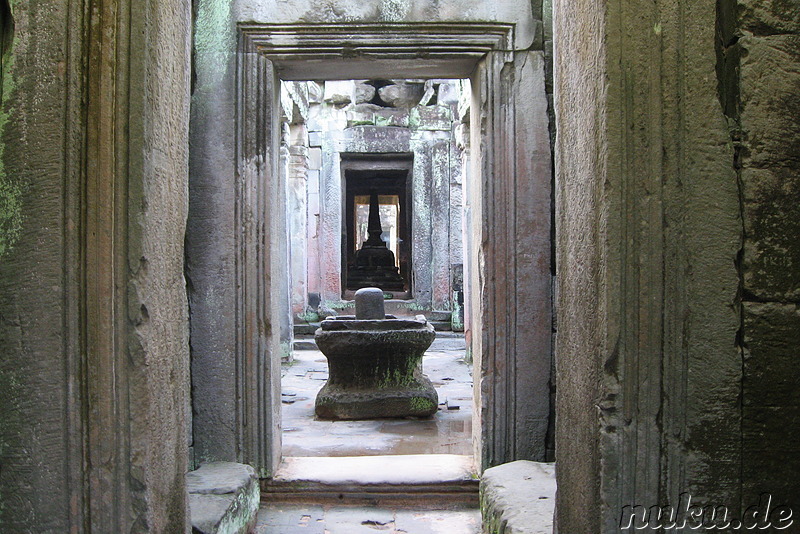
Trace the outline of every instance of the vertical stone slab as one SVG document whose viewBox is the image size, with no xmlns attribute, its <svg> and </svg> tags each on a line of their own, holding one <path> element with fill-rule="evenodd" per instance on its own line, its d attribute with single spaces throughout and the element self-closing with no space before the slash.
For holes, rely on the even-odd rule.
<svg viewBox="0 0 800 534">
<path fill-rule="evenodd" d="M 544 91 L 544 58 L 542 52 L 519 52 L 512 54 L 497 52 L 489 55 L 482 63 L 477 76 L 473 78 L 473 105 L 480 115 L 472 119 L 474 136 L 472 146 L 481 148 L 472 169 L 480 169 L 480 210 L 476 210 L 473 202 L 473 231 L 480 227 L 480 242 L 477 260 L 478 272 L 472 275 L 471 292 L 480 299 L 477 321 L 473 316 L 472 326 L 481 330 L 480 353 L 481 386 L 477 395 L 480 410 L 482 450 L 480 456 L 484 467 L 519 459 L 544 460 L 550 404 L 549 388 L 551 359 L 551 266 L 550 224 L 551 158 L 548 128 L 546 95 Z"/>
<path fill-rule="evenodd" d="M 741 310 L 736 304 L 740 279 L 735 263 L 742 239 L 739 188 L 735 170 L 735 159 L 715 71 L 720 62 L 713 45 L 718 14 L 714 2 L 682 2 L 665 2 L 653 16 L 652 22 L 661 21 L 661 129 L 653 127 L 652 139 L 662 144 L 661 153 L 653 150 L 652 159 L 662 158 L 662 177 L 653 177 L 653 183 L 663 182 L 663 253 L 664 263 L 663 360 L 654 359 L 648 364 L 662 366 L 661 411 L 655 413 L 655 428 L 661 428 L 661 472 L 657 479 L 662 488 L 659 502 L 677 502 L 679 493 L 687 490 L 697 499 L 728 504 L 735 515 L 740 501 L 742 356 L 736 345 L 741 325 Z M 643 203 L 652 196 L 652 186 L 638 192 Z M 651 42 L 648 28 L 641 27 L 639 40 Z M 651 308 L 642 301 L 640 317 Z M 651 239 L 649 231 L 642 239 Z"/>
<path fill-rule="evenodd" d="M 739 321 L 735 305 L 738 283 L 735 261 L 741 238 L 736 177 L 733 168 L 733 152 L 717 92 L 714 43 L 715 3 L 674 1 L 616 2 L 587 6 L 555 1 L 555 83 L 557 128 L 558 296 L 557 386 L 558 526 L 560 531 L 617 531 L 623 505 L 674 505 L 683 491 L 704 502 L 723 503 L 734 510 L 739 503 L 741 358 L 735 346 Z"/>
<path fill-rule="evenodd" d="M 236 54 L 236 35 L 233 28 L 230 2 L 213 2 L 199 1 L 196 7 L 194 46 L 195 54 L 195 79 L 191 102 L 189 208 L 186 238 L 186 265 L 191 327 L 191 356 L 194 454 L 197 464 L 215 461 L 239 461 L 239 448 L 235 427 L 237 423 L 236 370 L 237 366 L 236 253 L 238 242 L 236 212 L 236 96 L 237 79 L 229 63 Z"/>
<path fill-rule="evenodd" d="M 432 152 L 426 142 L 418 138 L 413 138 L 410 144 L 410 149 L 414 154 L 411 195 L 413 202 L 413 219 L 411 232 L 412 244 L 412 261 L 414 276 L 412 292 L 413 297 L 420 306 L 427 308 L 433 305 L 433 283 L 432 268 L 433 246 L 431 235 L 433 227 L 433 204 L 432 199 L 433 189 L 430 180 L 433 170 Z"/>
<path fill-rule="evenodd" d="M 130 78 L 120 77 L 129 87 L 128 116 L 116 120 L 118 147 L 128 146 L 127 219 L 122 219 L 126 227 L 127 322 L 128 330 L 127 345 L 118 363 L 126 362 L 130 380 L 128 392 L 120 392 L 129 399 L 130 413 L 118 413 L 120 427 L 127 427 L 130 437 L 130 484 L 132 510 L 119 507 L 125 496 L 115 496 L 112 501 L 117 508 L 121 527 L 131 521 L 130 532 L 180 532 L 189 526 L 184 474 L 188 469 L 189 426 L 191 422 L 190 391 L 189 330 L 184 269 L 184 243 L 188 205 L 188 144 L 191 38 L 191 6 L 189 1 L 173 3 L 151 1 L 130 6 Z"/>
<path fill-rule="evenodd" d="M 601 45 L 605 22 L 603 5 L 572 5 L 554 0 L 554 23 L 555 105 L 558 135 L 555 147 L 556 199 L 557 330 L 556 351 L 556 451 L 558 463 L 557 480 L 556 523 L 560 532 L 601 532 L 600 505 L 600 467 L 597 402 L 600 397 L 601 349 L 603 332 L 601 326 L 603 310 L 599 308 L 602 291 L 599 277 L 602 267 L 600 251 L 604 229 L 601 202 L 602 176 L 606 174 L 605 148 L 607 131 L 596 126 L 605 122 L 605 89 L 600 75 L 592 76 L 607 69 L 605 47 Z"/>
<path fill-rule="evenodd" d="M 301 314 L 305 311 L 307 299 L 308 285 L 307 281 L 308 265 L 307 251 L 308 247 L 308 201 L 307 175 L 308 163 L 308 149 L 305 145 L 307 137 L 306 129 L 304 124 L 292 125 L 292 143 L 289 148 L 290 156 L 287 179 L 287 214 L 289 218 L 289 229 L 291 272 L 291 303 L 293 316 Z"/>
<path fill-rule="evenodd" d="M 3 99 L 13 96 L 13 106 L 2 106 L 14 128 L 12 144 L 5 133 L 1 169 L 31 182 L 22 199 L 23 229 L 18 245 L 3 259 L 0 295 L 2 361 L 0 380 L 14 397 L 0 400 L 4 424 L 0 430 L 0 531 L 182 532 L 188 529 L 184 475 L 187 469 L 188 373 L 188 333 L 182 253 L 186 205 L 190 3 L 140 3 L 134 17 L 129 2 L 91 2 L 29 3 L 14 10 L 18 33 L 12 51 L 15 67 L 4 80 Z"/>
<path fill-rule="evenodd" d="M 431 234 L 430 239 L 432 246 L 431 256 L 432 274 L 432 309 L 443 310 L 449 309 L 451 300 L 450 281 L 450 251 L 451 243 L 450 220 L 450 171 L 452 167 L 449 155 L 449 139 L 436 139 L 430 148 L 431 154 Z"/>
<path fill-rule="evenodd" d="M 280 170 L 280 83 L 272 63 L 259 53 L 247 35 L 239 34 L 239 77 L 237 127 L 237 190 L 235 210 L 237 221 L 236 278 L 236 436 L 239 461 L 253 466 L 261 477 L 272 474 L 280 461 L 280 369 L 281 327 L 288 313 L 286 209 L 286 190 L 285 175 Z"/>
<path fill-rule="evenodd" d="M 308 171 L 307 189 L 308 193 L 307 200 L 307 273 L 308 293 L 320 293 L 320 247 L 319 242 L 320 226 L 320 173 L 319 169 L 313 169 Z M 311 150 L 315 150 L 312 146 Z"/>
<path fill-rule="evenodd" d="M 82 362 L 81 285 L 82 274 L 80 214 L 83 130 L 80 126 L 84 19 L 79 2 L 50 2 L 2 3 L 2 56 L 0 60 L 0 203 L 2 210 L 0 269 L 0 449 L 0 531 L 23 532 L 34 525 L 43 531 L 66 532 L 85 523 L 83 451 L 85 397 L 80 395 Z M 57 73 L 52 67 L 59 61 L 70 66 Z"/>
<path fill-rule="evenodd" d="M 192 314 L 192 367 L 195 455 L 198 462 L 231 461 L 251 464 L 262 477 L 276 468 L 280 455 L 279 382 L 280 326 L 288 316 L 286 211 L 286 184 L 279 171 L 280 129 L 279 85 L 272 63 L 259 54 L 245 33 L 239 34 L 237 43 L 229 6 L 217 3 L 199 4 L 197 42 L 200 59 L 191 126 L 193 152 L 189 228 L 187 235 L 187 264 L 192 287 L 190 303 Z"/>
<path fill-rule="evenodd" d="M 341 277 L 342 263 L 342 245 L 343 221 L 342 217 L 343 199 L 339 152 L 334 135 L 320 135 L 322 154 L 322 166 L 319 177 L 320 188 L 319 193 L 319 205 L 320 209 L 319 226 L 319 259 L 322 300 L 330 302 L 340 301 L 342 297 Z"/>
</svg>

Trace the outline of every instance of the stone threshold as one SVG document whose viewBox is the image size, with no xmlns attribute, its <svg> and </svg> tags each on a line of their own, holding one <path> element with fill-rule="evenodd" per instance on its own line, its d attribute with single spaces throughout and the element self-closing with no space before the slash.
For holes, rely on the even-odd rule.
<svg viewBox="0 0 800 534">
<path fill-rule="evenodd" d="M 303 503 L 382 506 L 387 505 L 404 505 L 440 507 L 478 506 L 479 479 L 475 473 L 472 456 L 441 454 L 422 454 L 417 455 L 364 456 L 352 457 L 285 457 L 274 478 L 262 480 L 262 501 Z"/>
</svg>

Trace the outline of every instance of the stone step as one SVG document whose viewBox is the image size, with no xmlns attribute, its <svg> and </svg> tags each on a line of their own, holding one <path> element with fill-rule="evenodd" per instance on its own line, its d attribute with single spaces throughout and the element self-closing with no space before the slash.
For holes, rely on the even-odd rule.
<svg viewBox="0 0 800 534">
<path fill-rule="evenodd" d="M 293 342 L 293 350 L 319 350 L 313 337 L 309 337 L 303 336 L 304 337 L 296 338 Z"/>
<path fill-rule="evenodd" d="M 293 326 L 294 335 L 297 336 L 305 335 L 309 335 L 313 336 L 316 330 L 321 325 L 318 323 L 298 323 Z"/>
<path fill-rule="evenodd" d="M 552 534 L 556 487 L 555 464 L 520 460 L 490 468 L 485 471 L 480 483 L 480 498 L 482 514 L 483 532 L 489 534 Z"/>
<path fill-rule="evenodd" d="M 189 498 L 190 514 L 193 532 L 203 534 L 217 534 L 228 533 L 243 534 L 252 531 L 255 525 L 260 501 L 260 486 L 254 469 L 249 465 L 227 462 L 215 462 L 201 465 L 199 469 L 187 473 L 186 481 Z"/>
<path fill-rule="evenodd" d="M 452 327 L 451 323 L 448 319 L 448 321 L 429 321 L 433 326 L 436 331 L 451 331 Z"/>
<path fill-rule="evenodd" d="M 364 456 L 354 457 L 285 457 L 274 479 L 262 480 L 262 499 L 266 502 L 279 502 L 381 506 L 390 505 L 426 505 L 477 506 L 479 481 L 474 473 L 472 457 L 446 454 L 424 454 L 419 455 Z"/>
<path fill-rule="evenodd" d="M 451 321 L 452 313 L 451 311 L 446 311 L 434 310 L 429 313 L 428 319 L 431 321 L 445 321 L 449 323 Z"/>
</svg>

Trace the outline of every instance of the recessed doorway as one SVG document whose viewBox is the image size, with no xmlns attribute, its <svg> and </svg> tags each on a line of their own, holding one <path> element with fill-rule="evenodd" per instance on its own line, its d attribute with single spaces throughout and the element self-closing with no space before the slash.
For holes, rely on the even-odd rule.
<svg viewBox="0 0 800 534">
<path fill-rule="evenodd" d="M 465 265 L 477 267 L 463 276 L 472 298 L 465 305 L 470 324 L 468 342 L 474 362 L 474 455 L 479 469 L 519 458 L 545 459 L 550 413 L 552 318 L 551 187 L 552 173 L 543 52 L 514 49 L 514 25 L 498 23 L 381 23 L 325 24 L 240 24 L 235 79 L 235 136 L 220 150 L 236 163 L 231 173 L 210 173 L 194 186 L 222 190 L 220 205 L 207 207 L 214 213 L 229 216 L 233 244 L 228 242 L 231 276 L 216 276 L 215 262 L 199 262 L 208 270 L 207 287 L 192 311 L 194 450 L 199 461 L 229 458 L 255 466 L 262 477 L 271 477 L 280 462 L 280 330 L 282 311 L 288 303 L 288 279 L 285 262 L 288 239 L 285 226 L 286 190 L 280 178 L 280 80 L 329 79 L 390 79 L 469 78 L 472 90 L 470 152 L 471 189 L 465 196 L 467 218 L 473 222 Z M 205 206 L 195 206 L 195 217 L 203 220 Z M 333 251 L 341 263 L 341 249 Z M 208 328 L 220 322 L 225 328 Z"/>
</svg>

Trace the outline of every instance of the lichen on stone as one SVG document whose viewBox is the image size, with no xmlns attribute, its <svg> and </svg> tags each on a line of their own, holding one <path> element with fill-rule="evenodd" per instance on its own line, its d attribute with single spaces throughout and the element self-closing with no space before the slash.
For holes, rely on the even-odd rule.
<svg viewBox="0 0 800 534">
<path fill-rule="evenodd" d="M 9 113 L 7 109 L 7 103 L 14 88 L 13 78 L 10 74 L 13 61 L 10 51 L 13 47 L 13 23 L 9 13 L 2 13 L 6 19 L 2 25 L 2 54 L 0 58 L 0 258 L 10 251 L 20 236 L 23 218 L 22 213 L 22 199 L 23 187 L 7 174 L 4 163 L 4 153 L 5 143 L 3 137 L 5 127 L 9 120 Z M 9 6 L 4 6 L 3 11 L 7 11 Z"/>
</svg>

